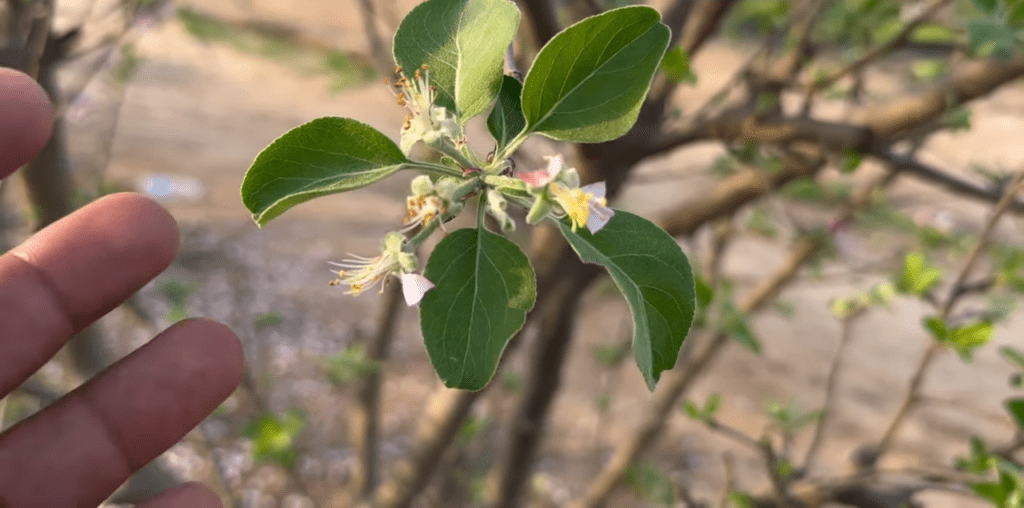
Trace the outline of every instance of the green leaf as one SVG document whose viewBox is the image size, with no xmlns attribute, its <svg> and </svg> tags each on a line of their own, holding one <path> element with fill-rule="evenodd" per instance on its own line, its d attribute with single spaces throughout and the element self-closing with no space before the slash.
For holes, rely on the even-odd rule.
<svg viewBox="0 0 1024 508">
<path fill-rule="evenodd" d="M 988 342 L 992 336 L 993 327 L 991 323 L 983 321 L 978 322 L 952 330 L 949 336 L 949 342 L 959 354 L 964 361 L 971 361 L 974 350 Z"/>
<path fill-rule="evenodd" d="M 995 10 L 998 5 L 998 0 L 972 0 L 976 8 L 983 13 L 988 14 L 993 14 Z"/>
<path fill-rule="evenodd" d="M 936 23 L 924 23 L 913 30 L 909 38 L 911 42 L 922 44 L 948 44 L 955 43 L 958 39 L 957 33 L 944 25 Z"/>
<path fill-rule="evenodd" d="M 244 177 L 241 188 L 242 201 L 250 211 L 258 225 L 262 226 L 293 206 L 315 198 L 360 188 L 380 180 L 392 174 L 408 161 L 397 146 L 383 134 L 366 124 L 347 118 L 326 117 L 314 120 L 284 134 L 260 153 Z"/>
<path fill-rule="evenodd" d="M 635 358 L 649 388 L 653 390 L 662 372 L 673 367 L 692 320 L 695 306 L 694 282 L 690 266 L 685 255 L 672 237 L 650 221 L 617 209 L 614 216 L 596 235 L 582 229 L 574 233 L 568 224 L 561 221 L 556 222 L 566 238 L 583 261 L 603 265 L 624 295 L 632 313 L 634 332 L 633 346 Z"/>
<path fill-rule="evenodd" d="M 688 52 L 682 46 L 677 46 L 668 50 L 665 54 L 661 63 L 661 67 L 666 76 L 671 80 L 681 83 L 692 85 L 697 83 L 697 77 L 692 71 Z"/>
<path fill-rule="evenodd" d="M 927 59 L 913 62 L 911 66 L 911 72 L 914 77 L 921 81 L 934 81 L 949 72 L 949 65 L 947 61 L 940 59 Z"/>
<path fill-rule="evenodd" d="M 1007 25 L 1013 29 L 1018 30 L 1024 28 L 1024 2 L 1018 1 L 1008 9 L 1007 16 Z"/>
<path fill-rule="evenodd" d="M 848 148 L 843 150 L 840 156 L 840 171 L 844 173 L 848 173 L 852 172 L 858 168 L 863 160 L 863 154 L 857 150 L 852 148 Z"/>
<path fill-rule="evenodd" d="M 340 386 L 362 379 L 369 375 L 379 371 L 383 366 L 381 362 L 370 357 L 365 346 L 361 344 L 357 344 L 342 350 L 328 358 L 325 363 L 325 371 L 330 381 L 334 384 Z"/>
<path fill-rule="evenodd" d="M 1004 346 L 1000 348 L 1000 353 L 1004 358 L 1018 369 L 1024 372 L 1024 351 L 1011 346 Z"/>
<path fill-rule="evenodd" d="M 714 417 L 718 410 L 721 406 L 721 397 L 718 393 L 714 393 L 709 396 L 707 400 L 703 411 L 706 416 L 710 419 Z"/>
<path fill-rule="evenodd" d="M 436 102 L 457 113 L 461 123 L 484 111 L 497 95 L 502 82 L 504 54 L 518 28 L 519 12 L 514 4 L 505 0 L 429 0 L 415 7 L 403 20 L 394 36 L 394 54 L 396 62 L 410 72 L 427 64 L 431 84 L 437 88 Z"/>
<path fill-rule="evenodd" d="M 1006 60 L 1013 56 L 1016 43 L 1016 35 L 1012 29 L 1002 22 L 992 19 L 973 19 L 968 24 L 968 41 L 971 54 L 980 57 L 993 57 Z"/>
<path fill-rule="evenodd" d="M 525 119 L 523 115 L 520 96 L 522 91 L 522 84 L 512 76 L 504 76 L 497 100 L 492 111 L 487 120 L 487 128 L 497 142 L 497 150 L 499 151 L 525 127 Z"/>
<path fill-rule="evenodd" d="M 525 80 L 522 98 L 522 105 L 527 124 L 527 132 L 536 132 L 557 140 L 590 143 L 607 141 L 625 134 L 635 122 L 641 105 L 668 44 L 670 30 L 659 22 L 660 14 L 654 9 L 644 6 L 631 6 L 612 10 L 580 21 L 553 37 L 539 52 Z"/>
<path fill-rule="evenodd" d="M 267 413 L 249 424 L 244 431 L 245 435 L 254 441 L 253 455 L 256 460 L 272 460 L 277 461 L 288 467 L 293 466 L 296 456 L 296 452 L 294 448 L 294 440 L 305 427 L 306 423 L 306 416 L 301 411 L 293 410 L 281 416 L 271 413 Z"/>
<path fill-rule="evenodd" d="M 526 314 L 534 305 L 536 294 L 535 275 L 525 255 L 515 244 L 500 236 L 481 229 L 463 229 L 454 232 L 440 242 L 430 256 L 424 275 L 436 286 L 425 295 L 420 305 L 421 328 L 430 359 L 440 378 L 449 387 L 471 390 L 482 389 L 493 376 L 499 359 L 509 340 L 524 324 Z"/>
<path fill-rule="evenodd" d="M 941 278 L 941 272 L 928 264 L 923 254 L 919 252 L 911 252 L 905 256 L 903 270 L 896 282 L 896 287 L 898 291 L 913 294 L 919 296 L 924 296 Z"/>
<path fill-rule="evenodd" d="M 694 274 L 695 288 L 695 292 L 696 298 L 701 308 L 707 308 L 712 302 L 714 295 L 714 288 L 710 285 L 706 279 L 697 274 Z"/>
<path fill-rule="evenodd" d="M 1004 404 L 1009 414 L 1017 425 L 1019 429 L 1024 429 L 1024 398 L 1013 398 L 1005 401 Z"/>
<path fill-rule="evenodd" d="M 1009 494 L 1000 483 L 985 482 L 983 483 L 976 483 L 970 484 L 970 488 L 981 498 L 989 500 L 996 507 L 1002 508 Z"/>
<path fill-rule="evenodd" d="M 756 354 L 760 354 L 762 350 L 760 341 L 750 327 L 747 314 L 730 302 L 723 306 L 720 325 L 720 330 L 739 344 L 750 350 Z"/>
<path fill-rule="evenodd" d="M 928 332 L 932 335 L 934 339 L 940 342 L 945 342 L 948 338 L 949 332 L 945 323 L 942 319 L 932 316 L 934 317 L 927 317 L 923 319 L 923 325 Z"/>
</svg>

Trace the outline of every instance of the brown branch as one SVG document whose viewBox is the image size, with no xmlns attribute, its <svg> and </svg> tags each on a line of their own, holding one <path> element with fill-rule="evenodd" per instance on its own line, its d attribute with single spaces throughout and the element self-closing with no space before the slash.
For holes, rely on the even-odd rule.
<svg viewBox="0 0 1024 508">
<path fill-rule="evenodd" d="M 680 45 L 687 51 L 691 58 L 702 48 L 711 35 L 715 33 L 730 10 L 737 4 L 739 0 L 718 0 L 701 2 L 699 24 L 691 30 L 687 30 L 680 41 Z"/>
<path fill-rule="evenodd" d="M 631 436 L 620 444 L 588 487 L 582 497 L 569 504 L 569 508 L 594 508 L 604 503 L 608 496 L 621 480 L 623 473 L 647 447 L 651 445 L 663 429 L 666 418 L 680 396 L 706 371 L 729 342 L 729 338 L 725 334 L 718 333 L 707 336 L 708 344 L 701 353 L 691 360 L 678 363 L 676 367 L 664 375 L 638 426 Z M 813 240 L 804 238 L 796 243 L 786 263 L 745 297 L 739 306 L 747 313 L 761 309 L 779 290 L 793 279 L 801 266 L 817 251 L 818 246 Z M 842 208 L 838 222 L 850 221 L 855 210 L 869 202 L 873 192 L 877 187 L 887 185 L 892 179 L 891 173 L 868 185 Z M 690 341 L 698 339 L 691 336 Z"/>
<path fill-rule="evenodd" d="M 362 499 L 367 499 L 372 495 L 378 484 L 379 451 L 378 444 L 381 431 L 380 426 L 380 404 L 383 376 L 381 368 L 376 368 L 361 380 L 358 390 L 359 404 L 352 413 L 353 442 L 359 459 L 359 465 L 354 476 L 358 494 Z M 379 367 L 387 359 L 401 312 L 402 296 L 400 284 L 390 284 L 385 290 L 384 307 L 376 332 L 367 349 L 367 359 Z"/>
<path fill-rule="evenodd" d="M 830 367 L 825 390 L 825 400 L 823 405 L 822 414 L 815 427 L 810 444 L 806 452 L 802 468 L 802 475 L 810 475 L 815 468 L 821 447 L 824 443 L 825 432 L 833 420 L 838 398 L 838 381 L 840 372 L 844 364 L 845 357 L 853 332 L 853 326 L 864 313 L 862 308 L 843 318 L 841 322 L 841 335 L 836 354 Z"/>
<path fill-rule="evenodd" d="M 385 76 L 391 75 L 394 63 L 392 57 L 377 28 L 375 4 L 374 0 L 359 0 L 359 10 L 362 17 L 364 31 L 366 35 L 372 57 L 378 72 Z"/>
<path fill-rule="evenodd" d="M 825 163 L 824 157 L 808 160 L 794 156 L 786 156 L 782 170 L 772 172 L 753 170 L 736 174 L 724 180 L 711 190 L 663 215 L 659 221 L 660 225 L 674 236 L 689 235 L 706 222 L 732 213 L 741 207 L 794 179 L 815 174 Z"/>
<path fill-rule="evenodd" d="M 949 295 L 942 304 L 939 319 L 946 320 L 962 293 L 959 289 L 965 282 L 978 258 L 987 246 L 988 241 L 1000 217 L 1005 213 L 1016 194 L 1024 185 L 1024 171 L 1019 171 L 1006 187 L 1006 191 L 983 228 L 976 244 L 968 256 L 963 267 L 958 274 L 951 288 Z M 941 342 L 933 341 L 926 350 L 911 379 L 907 393 L 896 414 L 871 455 L 872 460 L 866 465 L 873 466 L 879 458 L 890 450 L 898 431 L 912 410 L 916 408 L 921 399 L 921 388 L 933 362 L 944 349 Z"/>
<path fill-rule="evenodd" d="M 959 105 L 986 95 L 1001 86 L 1024 75 L 1024 53 L 1011 60 L 988 60 L 968 62 L 958 67 L 952 76 L 922 93 L 878 106 L 866 107 L 854 111 L 847 123 L 823 122 L 801 116 L 757 122 L 753 105 L 746 103 L 727 108 L 714 118 L 700 122 L 685 130 L 668 135 L 638 152 L 637 157 L 641 159 L 658 154 L 698 141 L 710 139 L 732 140 L 741 139 L 765 143 L 784 144 L 798 140 L 813 141 L 834 149 L 851 148 L 869 149 L 874 146 L 885 146 L 921 125 L 936 119 L 949 110 L 951 104 Z"/>
<path fill-rule="evenodd" d="M 998 203 L 1004 194 L 1001 189 L 985 187 L 968 181 L 945 171 L 926 164 L 914 157 L 898 155 L 887 149 L 879 149 L 872 151 L 871 155 L 890 166 L 899 170 L 903 173 L 912 175 L 943 187 L 954 193 L 964 196 L 994 203 Z M 1014 200 L 1007 205 L 1009 211 L 1016 213 L 1024 213 L 1024 201 Z"/>
<path fill-rule="evenodd" d="M 537 349 L 532 360 L 525 392 L 510 425 L 510 435 L 504 449 L 503 458 L 493 470 L 488 480 L 491 505 L 500 508 L 513 508 L 519 506 L 524 484 L 531 475 L 532 467 L 539 443 L 545 429 L 549 411 L 555 395 L 560 387 L 564 364 L 572 340 L 577 307 L 588 285 L 594 281 L 600 272 L 595 265 L 585 265 L 577 259 L 569 267 L 559 270 L 562 274 L 562 283 L 551 291 L 555 293 L 541 311 L 537 341 Z"/>
<path fill-rule="evenodd" d="M 552 0 L 523 0 L 521 4 L 525 8 L 532 26 L 533 27 L 534 39 L 540 47 L 561 30 L 561 28 L 555 8 L 555 2 Z"/>
<path fill-rule="evenodd" d="M 401 508 L 410 506 L 415 496 L 425 487 L 436 471 L 434 466 L 438 464 L 447 447 L 454 438 L 473 404 L 482 391 L 471 392 L 442 388 L 433 394 L 425 403 L 424 414 L 420 417 L 411 452 L 393 467 L 391 475 L 376 491 L 371 506 L 383 508 Z"/>
</svg>

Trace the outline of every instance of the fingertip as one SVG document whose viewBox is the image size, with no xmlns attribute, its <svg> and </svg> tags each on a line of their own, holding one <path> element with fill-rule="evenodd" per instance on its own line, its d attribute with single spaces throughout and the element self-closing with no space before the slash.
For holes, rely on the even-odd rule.
<svg viewBox="0 0 1024 508">
<path fill-rule="evenodd" d="M 27 75 L 16 70 L 0 67 L 0 179 L 33 159 L 43 147 L 50 136 L 52 128 L 54 115 L 48 96 L 40 85 Z"/>
<path fill-rule="evenodd" d="M 166 209 L 154 200 L 136 193 L 122 192 L 103 196 L 92 203 L 86 208 L 101 207 L 116 217 L 130 219 L 144 229 L 151 238 L 159 243 L 158 248 L 167 255 L 165 266 L 170 264 L 176 255 L 180 246 L 180 231 L 176 221 Z"/>
<path fill-rule="evenodd" d="M 192 318 L 180 322 L 174 326 L 175 332 L 190 341 L 195 341 L 192 345 L 199 352 L 208 357 L 219 374 L 219 378 L 225 388 L 230 388 L 224 395 L 224 399 L 240 385 L 244 374 L 244 356 L 242 346 L 238 337 L 231 328 L 224 324 L 214 320 L 205 318 Z"/>
</svg>

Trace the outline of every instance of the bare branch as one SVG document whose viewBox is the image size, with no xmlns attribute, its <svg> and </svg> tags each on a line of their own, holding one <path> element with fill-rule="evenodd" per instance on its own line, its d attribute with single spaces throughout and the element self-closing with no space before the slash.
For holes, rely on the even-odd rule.
<svg viewBox="0 0 1024 508">
<path fill-rule="evenodd" d="M 815 466 L 821 446 L 823 445 L 825 432 L 833 420 L 837 402 L 839 374 L 844 364 L 845 357 L 853 332 L 853 326 L 863 314 L 863 308 L 845 317 L 841 322 L 841 335 L 839 345 L 836 354 L 830 367 L 826 384 L 825 397 L 821 418 L 819 418 L 814 430 L 811 441 L 806 453 L 802 468 L 804 476 L 811 474 Z"/>
<path fill-rule="evenodd" d="M 954 193 L 981 200 L 996 203 L 1003 197 L 1002 189 L 984 187 L 970 182 L 952 174 L 926 164 L 914 157 L 898 155 L 887 149 L 878 149 L 871 152 L 872 155 L 893 168 L 939 185 Z M 1014 200 L 1007 205 L 1008 210 L 1017 213 L 1024 213 L 1024 201 Z"/>
<path fill-rule="evenodd" d="M 676 367 L 664 375 L 638 426 L 631 436 L 622 442 L 605 464 L 602 470 L 590 484 L 581 498 L 569 504 L 569 508 L 594 508 L 602 504 L 614 488 L 621 481 L 623 472 L 657 437 L 663 428 L 665 420 L 678 399 L 711 365 L 729 342 L 729 338 L 725 334 L 717 333 L 698 338 L 692 336 L 689 341 L 709 342 L 701 353 L 689 361 L 679 362 Z M 793 279 L 801 266 L 817 251 L 817 244 L 809 239 L 802 239 L 795 244 L 786 263 L 745 297 L 739 306 L 746 312 L 753 312 L 762 308 L 779 290 Z M 855 210 L 869 202 L 872 194 L 876 188 L 892 181 L 891 173 L 866 186 L 842 208 L 838 222 L 845 222 L 851 218 Z"/>
<path fill-rule="evenodd" d="M 983 229 L 976 244 L 968 256 L 953 284 L 948 297 L 942 303 L 939 318 L 943 320 L 949 317 L 951 311 L 962 293 L 960 287 L 964 284 L 980 254 L 985 250 L 989 239 L 1000 217 L 1006 212 L 1016 193 L 1024 187 L 1024 171 L 1019 171 L 1007 187 L 1005 192 Z M 890 450 L 897 433 L 909 414 L 919 404 L 921 397 L 920 392 L 926 376 L 938 354 L 945 349 L 940 341 L 932 341 L 915 370 L 906 395 L 899 409 L 871 455 L 872 461 L 865 465 L 873 466 L 881 456 Z"/>
<path fill-rule="evenodd" d="M 353 441 L 359 460 L 355 483 L 360 497 L 367 500 L 377 487 L 379 459 L 378 443 L 381 431 L 380 426 L 380 401 L 383 378 L 382 369 L 376 368 L 362 379 L 358 391 L 359 404 L 352 413 L 353 423 Z M 400 284 L 391 284 L 385 289 L 384 308 L 375 334 L 367 349 L 367 359 L 379 366 L 387 359 L 401 312 L 402 294 Z"/>
</svg>

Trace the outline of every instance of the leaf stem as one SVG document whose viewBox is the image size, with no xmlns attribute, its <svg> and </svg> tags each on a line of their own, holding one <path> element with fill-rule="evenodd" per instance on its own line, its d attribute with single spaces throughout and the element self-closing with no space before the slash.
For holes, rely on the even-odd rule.
<svg viewBox="0 0 1024 508">
<path fill-rule="evenodd" d="M 405 163 L 401 169 L 417 169 L 430 174 L 441 176 L 463 176 L 463 173 L 456 169 L 439 164 L 431 163 L 423 161 L 416 161 L 410 160 L 409 162 Z"/>
</svg>

